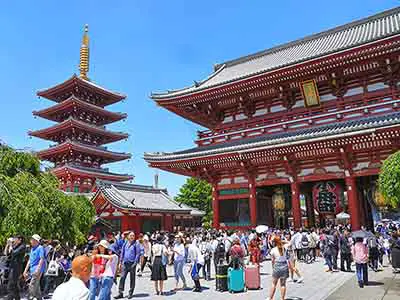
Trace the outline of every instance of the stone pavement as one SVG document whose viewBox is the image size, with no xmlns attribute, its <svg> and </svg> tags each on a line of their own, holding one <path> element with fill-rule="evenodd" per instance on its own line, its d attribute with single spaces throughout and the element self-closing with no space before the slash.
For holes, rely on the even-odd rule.
<svg viewBox="0 0 400 300">
<path fill-rule="evenodd" d="M 158 299 L 185 300 L 189 297 L 194 300 L 199 299 L 212 299 L 216 300 L 231 299 L 249 299 L 253 300 L 266 299 L 271 283 L 271 262 L 267 261 L 262 264 L 261 273 L 261 281 L 262 289 L 248 291 L 243 293 L 231 294 L 227 292 L 223 293 L 215 291 L 215 280 L 209 281 L 200 280 L 204 289 L 202 293 L 193 293 L 190 289 L 183 291 L 171 292 L 175 285 L 175 281 L 173 277 L 173 269 L 169 267 L 167 271 L 169 277 L 165 283 L 166 296 L 155 296 L 153 284 L 150 280 L 150 272 L 144 273 L 143 277 L 138 277 L 136 282 L 135 299 Z M 328 296 L 356 274 L 336 272 L 338 273 L 328 273 L 324 272 L 325 268 L 321 258 L 318 262 L 308 265 L 300 263 L 300 269 L 304 276 L 304 282 L 300 284 L 292 283 L 287 284 L 288 289 L 286 299 L 297 299 L 318 300 L 327 299 Z M 192 287 L 192 282 L 186 268 L 186 275 L 188 286 Z M 113 291 L 113 295 L 117 295 L 117 288 L 114 284 Z M 129 284 L 127 279 L 126 284 L 126 291 L 128 291 Z M 279 299 L 279 292 L 277 289 L 276 299 Z"/>
<path fill-rule="evenodd" d="M 352 279 L 348 281 L 328 297 L 327 300 L 356 300 L 360 299 L 367 300 L 391 300 L 400 299 L 400 274 L 393 274 L 391 267 L 385 267 L 383 271 L 375 273 L 370 268 L 368 272 L 369 276 L 369 285 L 359 289 L 355 275 Z"/>
</svg>

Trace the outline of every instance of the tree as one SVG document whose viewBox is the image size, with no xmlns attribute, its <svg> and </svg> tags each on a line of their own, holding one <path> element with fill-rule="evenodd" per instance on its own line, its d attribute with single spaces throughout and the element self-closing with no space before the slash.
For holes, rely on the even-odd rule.
<svg viewBox="0 0 400 300">
<path fill-rule="evenodd" d="M 203 223 L 208 224 L 211 222 L 212 216 L 212 188 L 210 184 L 203 180 L 200 180 L 196 178 L 188 178 L 185 183 L 180 189 L 179 194 L 174 198 L 177 202 L 185 204 L 197 209 L 201 210 L 205 212 L 205 216 L 203 218 Z"/>
<path fill-rule="evenodd" d="M 389 156 L 384 162 L 379 177 L 378 185 L 380 193 L 381 193 L 387 205 L 394 207 L 398 207 L 400 203 L 400 151 L 399 151 Z"/>
<path fill-rule="evenodd" d="M 47 238 L 55 239 L 76 244 L 83 243 L 95 219 L 95 209 L 87 197 L 67 195 L 58 189 L 58 179 L 48 172 L 40 172 L 40 161 L 31 154 L 19 152 L 7 147 L 0 146 L 0 244 L 4 242 L 8 237 L 18 234 L 28 237 L 35 233 Z"/>
</svg>

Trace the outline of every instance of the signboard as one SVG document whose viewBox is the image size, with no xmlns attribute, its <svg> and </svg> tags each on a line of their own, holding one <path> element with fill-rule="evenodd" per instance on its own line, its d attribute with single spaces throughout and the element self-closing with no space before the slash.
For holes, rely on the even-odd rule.
<svg viewBox="0 0 400 300">
<path fill-rule="evenodd" d="M 320 105 L 320 99 L 318 90 L 316 82 L 313 78 L 312 80 L 309 80 L 301 82 L 301 90 L 304 101 L 306 107 L 316 106 Z"/>
</svg>

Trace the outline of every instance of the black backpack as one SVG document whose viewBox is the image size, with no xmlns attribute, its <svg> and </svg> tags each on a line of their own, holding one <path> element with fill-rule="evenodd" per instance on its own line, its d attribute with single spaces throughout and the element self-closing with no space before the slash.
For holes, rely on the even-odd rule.
<svg viewBox="0 0 400 300">
<path fill-rule="evenodd" d="M 306 234 L 303 234 L 301 239 L 301 243 L 303 247 L 308 247 L 309 243 L 309 242 L 308 238 Z"/>
<path fill-rule="evenodd" d="M 216 249 L 215 253 L 216 257 L 221 258 L 223 258 L 225 254 L 225 246 L 223 242 L 221 242 L 223 241 L 219 242 L 216 248 Z"/>
</svg>

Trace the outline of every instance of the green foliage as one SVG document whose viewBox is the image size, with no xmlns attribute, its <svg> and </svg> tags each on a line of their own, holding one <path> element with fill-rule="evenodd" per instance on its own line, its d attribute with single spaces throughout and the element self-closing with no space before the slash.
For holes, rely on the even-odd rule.
<svg viewBox="0 0 400 300">
<path fill-rule="evenodd" d="M 58 239 L 62 241 L 78 244 L 83 243 L 88 232 L 94 222 L 95 209 L 86 197 L 66 195 L 58 189 L 58 179 L 48 172 L 40 172 L 40 164 L 37 158 L 28 153 L 20 153 L 8 148 L 0 146 L 0 243 L 4 243 L 8 237 L 18 234 L 28 237 L 36 232 L 44 238 Z"/>
<path fill-rule="evenodd" d="M 200 180 L 196 178 L 188 178 L 186 182 L 180 189 L 179 194 L 175 198 L 176 201 L 190 206 L 197 209 L 201 210 L 205 212 L 205 216 L 203 218 L 203 225 L 206 227 L 211 226 L 212 214 L 212 188 L 210 184 L 203 180 Z"/>
<path fill-rule="evenodd" d="M 398 207 L 400 203 L 400 151 L 399 151 L 389 156 L 384 162 L 379 177 L 378 186 L 379 184 L 379 190 L 388 206 Z"/>
</svg>

